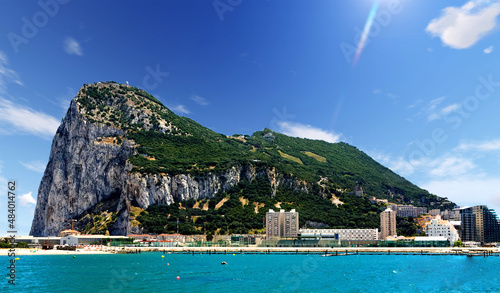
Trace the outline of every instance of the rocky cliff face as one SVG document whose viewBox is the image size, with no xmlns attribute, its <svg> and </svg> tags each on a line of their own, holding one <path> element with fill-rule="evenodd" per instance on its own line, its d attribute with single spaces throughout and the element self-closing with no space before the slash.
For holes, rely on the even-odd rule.
<svg viewBox="0 0 500 293">
<path fill-rule="evenodd" d="M 284 185 L 305 191 L 307 185 L 302 185 L 291 178 L 278 173 L 273 168 L 257 172 L 252 165 L 236 165 L 224 171 L 215 173 L 210 172 L 204 175 L 195 176 L 188 174 L 143 174 L 131 171 L 133 167 L 128 160 L 131 155 L 137 154 L 136 145 L 133 141 L 122 138 L 126 131 L 101 123 L 90 122 L 81 112 L 86 112 L 74 99 L 53 140 L 49 161 L 39 188 L 35 213 L 30 234 L 34 236 L 53 236 L 68 227 L 68 220 L 81 218 L 107 201 L 106 209 L 118 215 L 109 230 L 111 234 L 124 234 L 136 232 L 130 223 L 129 214 L 131 205 L 145 209 L 152 204 L 170 204 L 177 200 L 211 198 L 220 191 L 225 191 L 236 185 L 243 177 L 252 182 L 256 176 L 264 176 L 268 178 L 275 194 L 277 186 Z"/>
<path fill-rule="evenodd" d="M 396 192 L 401 195 L 396 201 L 402 203 L 425 202 L 438 202 L 439 198 L 417 187 L 378 163 L 356 148 L 343 143 L 331 144 L 325 142 L 289 137 L 266 129 L 250 135 L 227 136 L 216 133 L 188 118 L 176 115 L 151 95 L 137 88 L 112 82 L 98 83 L 83 86 L 73 101 L 54 138 L 48 164 L 39 188 L 37 204 L 30 234 L 36 236 L 52 236 L 69 227 L 70 220 L 78 220 L 76 229 L 89 233 L 129 234 L 141 232 L 138 223 L 142 224 L 135 218 L 151 205 L 166 205 L 191 199 L 210 199 L 220 195 L 229 201 L 227 208 L 198 211 L 188 220 L 195 234 L 203 228 L 196 217 L 216 214 L 217 221 L 226 223 L 226 228 L 243 233 L 251 228 L 258 229 L 265 209 L 279 207 L 281 200 L 287 207 L 300 206 L 301 220 L 319 225 L 357 227 L 358 223 L 367 227 L 378 226 L 377 207 L 372 207 L 364 197 L 368 195 L 393 199 L 387 192 Z M 349 197 L 356 181 L 363 182 L 363 197 Z M 213 233 L 220 228 L 214 224 L 209 227 Z M 152 216 L 154 223 L 162 222 Z M 161 219 L 168 214 L 156 215 Z M 166 231 L 165 225 L 158 232 Z"/>
</svg>

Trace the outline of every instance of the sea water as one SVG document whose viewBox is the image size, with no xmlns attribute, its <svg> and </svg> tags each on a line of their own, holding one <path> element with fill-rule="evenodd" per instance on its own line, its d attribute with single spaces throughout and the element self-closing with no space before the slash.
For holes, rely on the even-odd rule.
<svg viewBox="0 0 500 293">
<path fill-rule="evenodd" d="M 255 255 L 247 254 L 205 255 L 167 254 L 159 252 L 151 252 L 142 254 L 104 255 L 33 255 L 21 256 L 16 263 L 16 285 L 9 285 L 5 276 L 0 286 L 0 292 L 90 292 L 94 293 L 109 292 L 500 292 L 500 257 L 487 257 L 404 255 L 356 255 L 324 257 L 317 255 Z M 1 257 L 4 270 L 6 276 L 8 263 L 8 257 Z M 221 265 L 224 260 L 228 265 Z"/>
</svg>

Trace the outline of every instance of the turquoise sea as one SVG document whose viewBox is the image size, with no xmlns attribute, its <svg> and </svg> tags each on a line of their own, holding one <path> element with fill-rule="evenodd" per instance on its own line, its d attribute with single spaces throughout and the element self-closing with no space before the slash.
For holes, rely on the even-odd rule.
<svg viewBox="0 0 500 293">
<path fill-rule="evenodd" d="M 166 254 L 151 252 L 131 255 L 81 255 L 21 256 L 16 263 L 16 286 L 9 285 L 6 276 L 0 286 L 0 292 L 90 292 L 94 293 L 109 292 L 345 292 L 500 292 L 500 257 L 432 256 L 408 255 L 358 255 L 323 257 L 316 255 L 252 255 L 248 254 L 224 255 L 188 255 Z M 3 271 L 7 274 L 8 258 L 2 257 Z M 223 260 L 228 265 L 220 265 Z"/>
</svg>

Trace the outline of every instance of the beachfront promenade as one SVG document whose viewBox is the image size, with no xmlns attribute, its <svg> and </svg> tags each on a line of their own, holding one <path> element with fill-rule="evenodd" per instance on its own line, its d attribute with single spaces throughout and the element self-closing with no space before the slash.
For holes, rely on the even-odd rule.
<svg viewBox="0 0 500 293">
<path fill-rule="evenodd" d="M 446 248 L 440 247 L 398 247 L 370 248 L 366 247 L 336 248 L 314 247 L 300 247 L 296 248 L 292 247 L 108 247 L 104 246 L 97 249 L 77 249 L 76 251 L 58 250 L 24 249 L 16 249 L 16 255 L 61 255 L 68 254 L 72 255 L 95 254 L 111 254 L 155 252 L 175 254 L 278 254 L 296 255 L 312 254 L 333 256 L 352 255 L 451 255 L 497 256 L 500 256 L 500 252 L 499 248 L 462 248 L 450 247 Z M 0 249 L 0 255 L 7 255 L 8 249 Z"/>
</svg>

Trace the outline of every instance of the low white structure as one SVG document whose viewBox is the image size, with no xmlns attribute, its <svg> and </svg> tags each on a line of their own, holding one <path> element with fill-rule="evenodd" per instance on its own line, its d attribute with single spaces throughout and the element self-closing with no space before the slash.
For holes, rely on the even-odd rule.
<svg viewBox="0 0 500 293">
<path fill-rule="evenodd" d="M 346 240 L 378 240 L 378 236 L 379 234 L 378 229 L 300 229 L 299 231 L 302 238 L 308 237 L 313 238 L 325 239 Z"/>
<path fill-rule="evenodd" d="M 24 236 L 18 236 L 16 237 L 15 238 L 15 243 L 25 242 L 26 243 L 31 247 L 52 246 L 61 244 L 60 243 L 60 241 L 61 237 L 44 237 Z"/>
<path fill-rule="evenodd" d="M 96 235 L 69 235 L 71 236 L 61 237 L 60 240 L 60 245 L 76 245 L 74 246 L 81 245 L 88 245 L 93 244 L 97 242 L 101 242 L 107 239 L 111 239 L 112 241 L 116 240 L 117 241 L 122 241 L 126 239 L 128 239 L 128 237 L 124 236 L 118 236 Z"/>
</svg>

